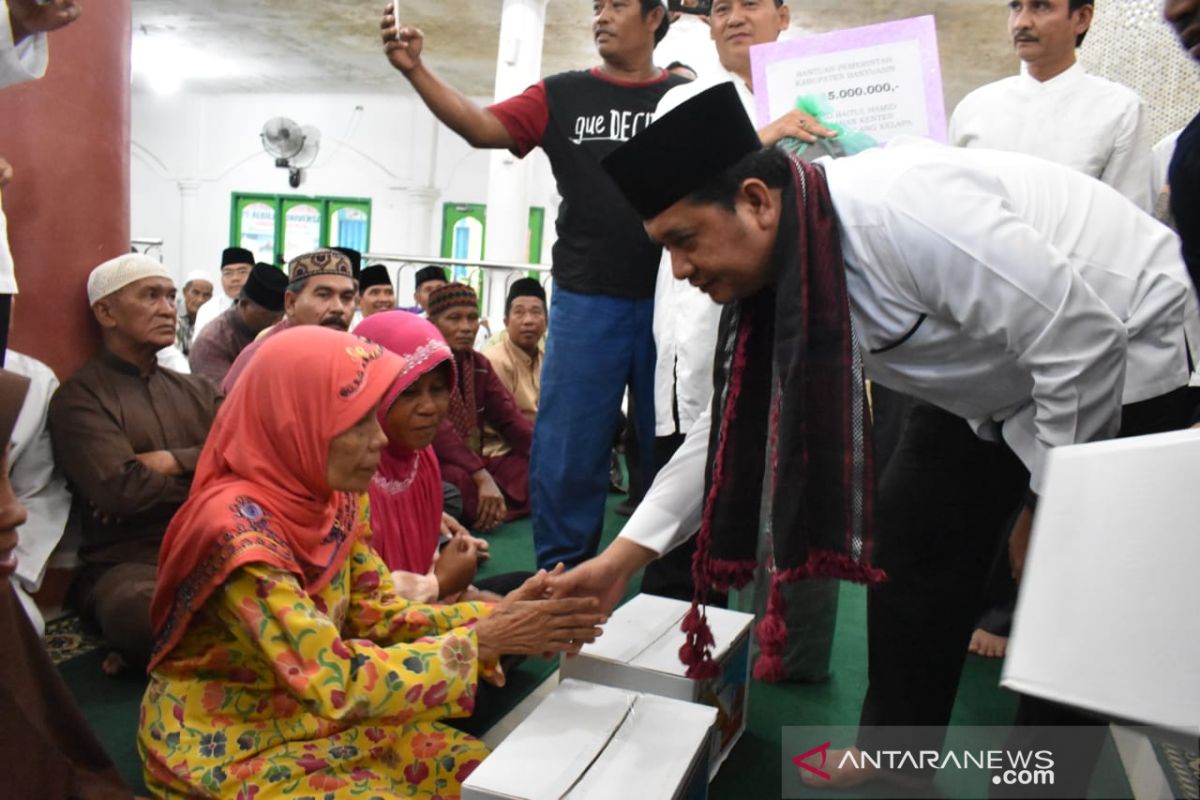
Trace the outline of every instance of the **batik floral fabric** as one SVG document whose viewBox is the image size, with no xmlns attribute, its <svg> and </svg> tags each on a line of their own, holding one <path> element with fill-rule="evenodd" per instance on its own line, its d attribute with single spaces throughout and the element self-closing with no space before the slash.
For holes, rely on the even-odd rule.
<svg viewBox="0 0 1200 800">
<path fill-rule="evenodd" d="M 472 713 L 480 674 L 495 666 L 480 664 L 473 624 L 491 610 L 490 604 L 419 605 L 395 596 L 387 568 L 362 540 L 358 540 L 342 569 L 324 589 L 309 596 L 292 574 L 256 563 L 238 569 L 193 618 L 183 639 L 154 671 L 142 704 L 138 740 L 147 786 L 160 797 L 205 796 L 254 800 L 273 798 L 456 798 L 461 783 L 487 753 L 482 743 L 438 721 Z"/>
</svg>

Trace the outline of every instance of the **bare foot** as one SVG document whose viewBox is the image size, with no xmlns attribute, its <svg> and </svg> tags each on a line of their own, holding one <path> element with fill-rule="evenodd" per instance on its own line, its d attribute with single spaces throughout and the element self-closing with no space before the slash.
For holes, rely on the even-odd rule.
<svg viewBox="0 0 1200 800">
<path fill-rule="evenodd" d="M 969 652 L 985 657 L 996 658 L 1001 658 L 1005 656 L 1008 638 L 991 633 L 979 627 L 974 631 L 968 648 Z"/>
<path fill-rule="evenodd" d="M 102 663 L 101 668 L 104 673 L 109 676 L 116 676 L 126 669 L 127 665 L 122 656 L 117 651 L 112 651 L 107 655 Z"/>
</svg>

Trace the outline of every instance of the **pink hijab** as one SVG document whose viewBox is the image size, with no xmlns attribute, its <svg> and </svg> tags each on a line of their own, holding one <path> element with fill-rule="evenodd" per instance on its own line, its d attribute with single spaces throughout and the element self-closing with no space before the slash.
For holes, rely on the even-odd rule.
<svg viewBox="0 0 1200 800">
<path fill-rule="evenodd" d="M 437 458 L 431 445 L 419 450 L 410 450 L 389 442 L 369 490 L 373 546 L 390 569 L 423 574 L 431 568 L 439 539 L 443 506 L 442 482 Z M 437 366 L 452 359 L 451 351 L 436 327 L 421 317 L 402 309 L 373 314 L 355 328 L 355 333 L 381 345 L 404 361 L 404 367 L 379 406 L 379 418 L 384 427 L 387 413 L 402 392 Z"/>
</svg>

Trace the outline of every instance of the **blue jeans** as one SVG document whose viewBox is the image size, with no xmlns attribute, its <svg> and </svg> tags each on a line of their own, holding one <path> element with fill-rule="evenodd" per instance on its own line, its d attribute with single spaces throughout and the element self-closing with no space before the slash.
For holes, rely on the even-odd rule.
<svg viewBox="0 0 1200 800">
<path fill-rule="evenodd" d="M 595 555 L 601 534 L 609 482 L 610 456 L 625 386 L 630 386 L 640 449 L 645 486 L 652 482 L 655 425 L 654 398 L 655 350 L 652 331 L 653 299 L 633 300 L 571 292 L 556 286 L 553 293 L 530 468 L 533 534 L 538 566 L 549 570 L 560 561 L 571 567 Z"/>
</svg>

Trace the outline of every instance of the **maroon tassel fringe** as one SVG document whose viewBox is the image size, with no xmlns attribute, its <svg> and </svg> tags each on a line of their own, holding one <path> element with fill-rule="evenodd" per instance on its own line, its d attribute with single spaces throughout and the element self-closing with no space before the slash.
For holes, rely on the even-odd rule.
<svg viewBox="0 0 1200 800">
<path fill-rule="evenodd" d="M 719 668 L 712 656 L 712 650 L 714 646 L 714 639 L 708 624 L 703 607 L 694 602 L 681 624 L 681 629 L 686 635 L 686 643 L 680 647 L 679 656 L 682 663 L 688 666 L 686 677 L 693 679 L 707 679 L 716 677 L 719 673 Z"/>
<path fill-rule="evenodd" d="M 756 627 L 756 636 L 758 640 L 760 653 L 753 670 L 753 675 L 756 679 L 768 682 L 776 682 L 785 678 L 785 672 L 782 655 L 787 639 L 787 628 L 785 618 L 785 603 L 781 593 L 782 574 L 772 572 L 771 587 L 766 611 L 762 619 Z"/>
<path fill-rule="evenodd" d="M 814 577 L 834 578 L 872 586 L 886 582 L 888 578 L 884 570 L 852 559 L 843 554 L 827 550 L 810 550 L 806 562 L 802 565 L 777 572 L 776 576 L 780 582 L 792 582 L 802 579 Z"/>
<path fill-rule="evenodd" d="M 713 470 L 712 484 L 706 498 L 692 562 L 694 593 L 692 605 L 680 628 L 686 635 L 686 642 L 680 649 L 679 658 L 688 668 L 685 675 L 692 679 L 708 679 L 717 677 L 720 670 L 712 655 L 714 640 L 708 625 L 702 600 L 715 580 L 727 586 L 727 582 L 740 581 L 742 586 L 753 577 L 754 562 L 711 562 L 712 520 L 716 498 L 724 479 L 723 465 L 728 432 L 736 412 L 737 398 L 741 391 L 742 377 L 745 367 L 748 326 L 738 332 L 731 375 L 729 394 L 718 429 L 718 440 Z"/>
</svg>

